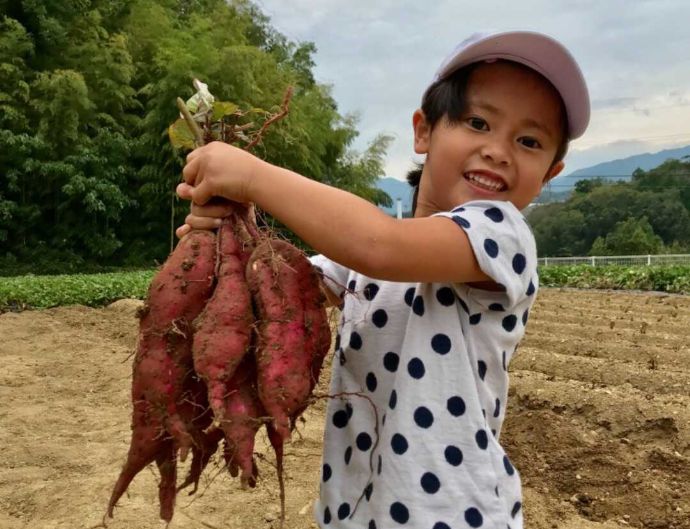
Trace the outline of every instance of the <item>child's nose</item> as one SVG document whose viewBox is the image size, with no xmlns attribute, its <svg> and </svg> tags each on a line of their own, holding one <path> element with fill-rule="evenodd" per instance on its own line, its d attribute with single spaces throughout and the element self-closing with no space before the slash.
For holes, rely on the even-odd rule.
<svg viewBox="0 0 690 529">
<path fill-rule="evenodd" d="M 482 146 L 481 153 L 482 158 L 489 160 L 498 165 L 510 165 L 510 152 L 509 147 L 505 141 L 498 139 L 492 139 L 494 140 L 489 140 Z"/>
</svg>

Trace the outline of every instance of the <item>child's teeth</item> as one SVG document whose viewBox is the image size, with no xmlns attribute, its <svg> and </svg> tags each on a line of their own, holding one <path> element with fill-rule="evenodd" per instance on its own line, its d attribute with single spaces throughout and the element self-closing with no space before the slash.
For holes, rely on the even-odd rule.
<svg viewBox="0 0 690 529">
<path fill-rule="evenodd" d="M 469 179 L 482 185 L 483 186 L 488 188 L 492 190 L 497 190 L 502 188 L 502 184 L 496 182 L 480 174 L 470 173 L 468 175 Z"/>
</svg>

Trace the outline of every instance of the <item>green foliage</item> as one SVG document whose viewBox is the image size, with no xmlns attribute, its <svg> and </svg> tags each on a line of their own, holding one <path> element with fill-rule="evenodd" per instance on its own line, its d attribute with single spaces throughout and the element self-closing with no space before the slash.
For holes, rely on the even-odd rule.
<svg viewBox="0 0 690 529">
<path fill-rule="evenodd" d="M 662 249 L 663 245 L 662 239 L 654 233 L 652 226 L 648 222 L 647 217 L 637 218 L 631 217 L 621 222 L 617 223 L 612 231 L 607 234 L 605 238 L 599 237 L 595 240 L 590 250 L 590 255 L 612 256 L 613 255 L 633 255 L 656 254 Z"/>
<path fill-rule="evenodd" d="M 575 265 L 573 266 L 544 266 L 539 268 L 539 280 L 541 286 L 554 287 L 567 287 L 605 289 L 648 290 L 682 294 L 690 294 L 690 266 L 625 266 L 615 265 L 603 266 Z"/>
<path fill-rule="evenodd" d="M 119 299 L 128 298 L 144 299 L 155 270 L 146 270 L 137 272 L 97 274 L 87 275 L 83 274 L 47 276 L 27 276 L 4 278 L 0 285 L 0 312 L 10 310 L 37 309 L 76 304 L 92 306 L 103 306 Z"/>
<path fill-rule="evenodd" d="M 681 252 L 690 251 L 690 161 L 671 160 L 648 172 L 639 170 L 634 173 L 632 182 L 608 184 L 598 181 L 579 181 L 575 193 L 565 202 L 535 207 L 529 214 L 540 255 L 547 256 L 598 255 Z"/>
<path fill-rule="evenodd" d="M 167 128 L 179 115 L 174 99 L 191 97 L 193 77 L 206 81 L 219 101 L 232 101 L 244 109 L 261 108 L 272 113 L 288 85 L 296 87 L 288 118 L 272 127 L 255 152 L 263 158 L 320 181 L 334 183 L 380 204 L 387 201 L 372 185 L 381 171 L 387 140 L 376 139 L 363 155 L 349 150 L 357 133 L 354 118 L 340 115 L 329 87 L 314 82 L 314 44 L 292 42 L 271 27 L 267 17 L 249 0 L 0 0 L 0 264 L 0 271 L 23 269 L 27 263 L 37 270 L 64 271 L 111 266 L 150 266 L 165 259 L 174 244 L 173 229 L 182 223 L 190 205 L 174 195 L 184 158 L 168 143 Z"/>
</svg>

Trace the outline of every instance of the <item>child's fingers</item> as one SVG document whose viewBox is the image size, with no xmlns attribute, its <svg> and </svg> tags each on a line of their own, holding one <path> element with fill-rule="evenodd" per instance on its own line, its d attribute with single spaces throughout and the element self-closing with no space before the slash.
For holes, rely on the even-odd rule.
<svg viewBox="0 0 690 529">
<path fill-rule="evenodd" d="M 176 192 L 179 197 L 186 200 L 192 200 L 192 195 L 193 187 L 185 183 L 180 183 L 176 188 Z"/>
<path fill-rule="evenodd" d="M 181 239 L 182 238 L 190 232 L 192 228 L 187 224 L 185 224 L 177 228 L 175 232 L 177 237 Z"/>
<path fill-rule="evenodd" d="M 192 203 L 191 208 L 191 214 L 198 217 L 203 217 L 224 218 L 231 214 L 233 210 L 233 204 L 229 201 L 215 197 L 204 205 L 199 205 L 195 203 Z"/>
<path fill-rule="evenodd" d="M 188 156 L 188 162 L 184 167 L 182 172 L 185 183 L 191 186 L 199 184 L 199 182 L 196 182 L 199 170 L 201 163 L 201 158 L 197 157 L 190 160 Z"/>
<path fill-rule="evenodd" d="M 189 214 L 185 219 L 185 223 L 192 229 L 212 230 L 219 227 L 221 223 L 221 219 L 218 218 L 204 217 L 197 216 L 193 214 Z"/>
</svg>

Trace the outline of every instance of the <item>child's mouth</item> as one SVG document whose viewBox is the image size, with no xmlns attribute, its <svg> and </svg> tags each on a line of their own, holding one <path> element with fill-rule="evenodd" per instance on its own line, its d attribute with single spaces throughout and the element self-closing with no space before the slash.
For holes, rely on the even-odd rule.
<svg viewBox="0 0 690 529">
<path fill-rule="evenodd" d="M 483 173 L 471 172 L 463 173 L 463 177 L 475 186 L 481 189 L 493 192 L 500 192 L 507 189 L 507 185 L 501 180 L 495 177 L 491 177 Z"/>
</svg>

